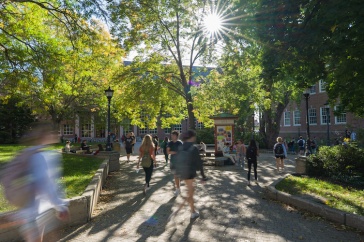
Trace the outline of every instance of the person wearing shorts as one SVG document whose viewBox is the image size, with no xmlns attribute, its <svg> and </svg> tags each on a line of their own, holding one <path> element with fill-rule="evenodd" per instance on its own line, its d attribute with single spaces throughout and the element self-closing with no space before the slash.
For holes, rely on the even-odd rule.
<svg viewBox="0 0 364 242">
<path fill-rule="evenodd" d="M 171 136 L 171 141 L 168 143 L 167 148 L 167 153 L 172 156 L 170 156 L 170 167 L 171 171 L 174 176 L 176 191 L 175 189 L 174 195 L 177 196 L 180 194 L 180 179 L 176 174 L 176 164 L 175 166 L 176 159 L 176 155 L 178 151 L 179 146 L 183 145 L 182 144 L 182 143 L 179 139 L 178 141 L 179 133 L 178 131 L 172 131 Z"/>
<path fill-rule="evenodd" d="M 127 157 L 127 161 L 129 164 L 130 160 L 130 154 L 132 154 L 133 142 L 133 138 L 132 138 L 130 133 L 128 133 L 124 141 L 124 146 L 126 151 Z"/>
<path fill-rule="evenodd" d="M 277 139 L 277 143 L 274 146 L 273 151 L 276 159 L 276 163 L 277 171 L 279 171 L 279 168 L 284 169 L 284 160 L 287 156 L 287 150 L 285 144 L 283 143 L 283 139 L 282 137 L 278 137 Z"/>
</svg>

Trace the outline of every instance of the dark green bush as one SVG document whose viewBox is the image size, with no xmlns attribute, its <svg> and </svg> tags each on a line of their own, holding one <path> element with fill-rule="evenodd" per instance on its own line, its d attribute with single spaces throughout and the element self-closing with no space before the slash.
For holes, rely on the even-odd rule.
<svg viewBox="0 0 364 242">
<path fill-rule="evenodd" d="M 354 177 L 361 176 L 364 172 L 364 150 L 360 148 L 354 144 L 350 144 L 346 145 L 340 145 L 331 147 L 325 146 L 321 146 L 320 149 L 316 155 L 311 155 L 308 159 L 308 174 L 314 176 L 323 176 L 338 180 L 347 182 Z"/>
<path fill-rule="evenodd" d="M 214 129 L 212 128 L 203 128 L 205 129 L 196 130 L 197 137 L 196 138 L 196 142 L 199 143 L 202 141 L 203 142 L 206 144 L 213 144 L 215 143 L 214 138 Z"/>
</svg>

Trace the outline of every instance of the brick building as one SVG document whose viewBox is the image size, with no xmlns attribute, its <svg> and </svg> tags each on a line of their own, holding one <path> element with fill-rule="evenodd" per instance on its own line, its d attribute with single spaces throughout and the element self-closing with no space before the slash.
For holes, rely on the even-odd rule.
<svg viewBox="0 0 364 242">
<path fill-rule="evenodd" d="M 308 103 L 309 123 L 310 135 L 312 138 L 316 137 L 317 141 L 325 145 L 327 141 L 327 123 L 328 119 L 327 110 L 325 107 L 325 103 L 327 102 L 328 98 L 325 88 L 325 83 L 322 81 L 311 87 L 308 91 L 309 95 Z M 290 102 L 286 108 L 281 118 L 280 125 L 280 135 L 288 140 L 292 138 L 297 138 L 301 135 L 306 138 L 307 136 L 307 125 L 306 99 L 302 96 L 300 103 L 293 101 Z M 333 111 L 337 109 L 337 106 L 330 106 L 329 116 L 330 118 L 329 125 L 330 143 L 333 144 L 336 139 L 345 136 L 345 130 L 356 132 L 358 128 L 364 128 L 364 119 L 357 117 L 351 113 L 342 113 L 339 115 L 335 115 Z"/>
</svg>

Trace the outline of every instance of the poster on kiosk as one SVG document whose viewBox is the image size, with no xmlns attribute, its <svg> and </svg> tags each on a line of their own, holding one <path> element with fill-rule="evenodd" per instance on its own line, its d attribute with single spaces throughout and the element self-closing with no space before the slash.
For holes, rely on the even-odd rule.
<svg viewBox="0 0 364 242">
<path fill-rule="evenodd" d="M 217 150 L 218 152 L 222 152 L 223 150 L 224 145 L 226 144 L 230 147 L 232 144 L 232 138 L 233 140 L 232 134 L 233 126 L 231 125 L 226 125 L 222 126 L 216 126 L 216 132 Z"/>
</svg>

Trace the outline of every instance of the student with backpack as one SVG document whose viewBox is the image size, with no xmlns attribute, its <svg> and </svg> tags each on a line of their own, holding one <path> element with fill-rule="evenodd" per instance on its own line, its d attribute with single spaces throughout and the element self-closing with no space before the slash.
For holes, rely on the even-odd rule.
<svg viewBox="0 0 364 242">
<path fill-rule="evenodd" d="M 185 182 L 187 189 L 187 196 L 186 200 L 190 206 L 191 212 L 191 219 L 195 219 L 195 218 L 199 217 L 199 212 L 195 210 L 194 203 L 194 180 L 197 175 L 196 172 L 202 169 L 203 164 L 200 156 L 198 148 L 193 145 L 196 141 L 196 132 L 192 130 L 188 130 L 187 132 L 183 134 L 183 145 L 179 147 L 179 150 L 176 158 L 176 174 L 178 174 L 179 178 Z"/>
<path fill-rule="evenodd" d="M 140 162 L 145 172 L 145 183 L 143 191 L 144 194 L 146 194 L 146 191 L 150 189 L 150 182 L 153 171 L 153 168 L 156 163 L 155 151 L 155 147 L 151 136 L 149 135 L 145 135 L 143 139 L 142 143 L 139 149 L 139 158 L 137 166 L 138 170 Z"/>
<path fill-rule="evenodd" d="M 277 138 L 277 143 L 275 144 L 273 149 L 276 160 L 277 171 L 279 171 L 279 168 L 284 169 L 284 160 L 287 156 L 287 152 L 285 144 L 283 143 L 283 139 L 280 137 Z"/>
<path fill-rule="evenodd" d="M 60 155 L 58 152 L 47 150 L 47 145 L 58 142 L 58 138 L 56 132 L 52 132 L 52 124 L 44 123 L 40 123 L 32 127 L 32 131 L 21 140 L 23 144 L 31 147 L 25 149 L 4 167 L 1 176 L 1 183 L 3 187 L 5 196 L 10 204 L 18 208 L 12 217 L 14 223 L 20 224 L 19 231 L 25 241 L 30 242 L 43 240 L 43 236 L 57 227 L 55 217 L 65 222 L 69 217 L 68 202 L 63 199 L 63 192 L 59 184 L 60 174 Z M 21 182 L 13 182 L 15 181 L 23 181 Z"/>
<path fill-rule="evenodd" d="M 250 187 L 250 177 L 252 165 L 253 165 L 254 169 L 254 175 L 256 184 L 258 180 L 257 177 L 257 158 L 259 155 L 259 150 L 256 144 L 256 142 L 255 140 L 251 140 L 247 149 L 246 150 L 246 158 L 248 162 L 248 172 L 247 176 L 248 180 L 248 184 Z"/>
<path fill-rule="evenodd" d="M 299 149 L 299 153 L 300 155 L 304 155 L 305 151 L 305 141 L 302 136 L 300 136 L 298 141 L 297 142 Z"/>
</svg>

